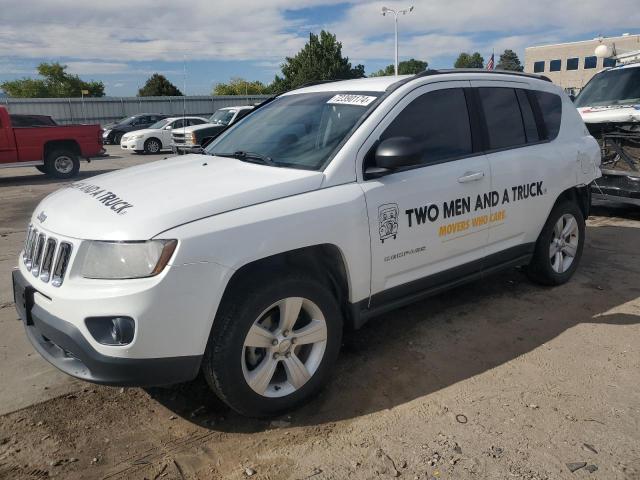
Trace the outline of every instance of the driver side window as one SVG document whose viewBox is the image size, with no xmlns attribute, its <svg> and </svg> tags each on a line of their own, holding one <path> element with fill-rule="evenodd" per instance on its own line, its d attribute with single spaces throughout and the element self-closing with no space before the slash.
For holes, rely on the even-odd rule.
<svg viewBox="0 0 640 480">
<path fill-rule="evenodd" d="M 409 137 L 421 147 L 422 153 L 422 163 L 426 165 L 433 164 L 471 154 L 473 150 L 469 117 L 464 90 L 460 88 L 453 88 L 433 91 L 422 95 L 411 102 L 391 123 L 380 137 L 380 141 L 394 137 Z"/>
</svg>

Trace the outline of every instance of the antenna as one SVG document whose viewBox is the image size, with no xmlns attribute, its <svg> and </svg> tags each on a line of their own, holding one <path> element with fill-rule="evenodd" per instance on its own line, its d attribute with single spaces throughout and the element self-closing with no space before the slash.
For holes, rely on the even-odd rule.
<svg viewBox="0 0 640 480">
<path fill-rule="evenodd" d="M 184 54 L 183 57 L 183 111 L 183 130 L 185 126 L 186 112 L 186 54 Z"/>
</svg>

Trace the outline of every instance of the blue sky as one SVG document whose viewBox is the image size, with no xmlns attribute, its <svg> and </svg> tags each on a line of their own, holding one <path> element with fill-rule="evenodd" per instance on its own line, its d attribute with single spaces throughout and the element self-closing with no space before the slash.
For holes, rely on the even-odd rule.
<svg viewBox="0 0 640 480">
<path fill-rule="evenodd" d="M 414 11 L 400 18 L 400 57 L 426 59 L 433 68 L 450 68 L 459 52 L 477 50 L 487 59 L 493 50 L 513 49 L 524 59 L 525 46 L 585 39 L 601 35 L 618 35 L 624 32 L 639 33 L 640 13 L 637 0 L 617 0 L 615 10 L 600 0 L 487 0 L 480 2 L 464 0 L 400 2 L 309 0 L 192 0 L 185 2 L 158 0 L 83 2 L 64 0 L 21 0 L 19 5 L 13 0 L 0 0 L 0 81 L 34 75 L 35 67 L 41 61 L 58 61 L 68 65 L 70 71 L 88 80 L 103 80 L 108 95 L 133 95 L 153 72 L 163 73 L 182 90 L 184 81 L 183 68 L 186 62 L 186 94 L 208 94 L 216 83 L 239 77 L 267 82 L 272 80 L 285 56 L 294 55 L 304 44 L 310 33 L 325 29 L 336 33 L 352 63 L 363 63 L 368 74 L 389 64 L 393 58 L 393 19 L 380 14 L 382 5 L 399 9 L 415 5 Z"/>
</svg>

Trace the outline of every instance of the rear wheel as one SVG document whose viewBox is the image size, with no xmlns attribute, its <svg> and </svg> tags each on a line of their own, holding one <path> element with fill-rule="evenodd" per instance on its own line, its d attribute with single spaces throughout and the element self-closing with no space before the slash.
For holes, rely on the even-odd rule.
<svg viewBox="0 0 640 480">
<path fill-rule="evenodd" d="M 329 375 L 338 355 L 342 336 L 342 318 L 336 299 L 326 285 L 301 274 L 285 274 L 281 276 L 271 275 L 242 285 L 226 296 L 216 317 L 203 362 L 203 372 L 209 384 L 219 397 L 235 410 L 244 415 L 259 417 L 275 415 L 289 410 L 307 401 L 322 387 Z"/>
<path fill-rule="evenodd" d="M 45 161 L 45 165 L 46 173 L 50 176 L 61 179 L 66 179 L 74 177 L 78 174 L 80 166 L 78 157 L 73 151 L 65 149 L 58 149 L 49 153 Z"/>
<path fill-rule="evenodd" d="M 144 142 L 144 152 L 148 154 L 156 154 L 161 151 L 162 146 L 161 141 L 155 138 L 150 138 Z"/>
<path fill-rule="evenodd" d="M 585 222 L 582 212 L 576 203 L 565 200 L 554 207 L 537 241 L 533 259 L 527 268 L 528 275 L 533 281 L 545 285 L 559 285 L 567 282 L 574 273 L 580 260 L 584 244 L 585 234 Z"/>
</svg>

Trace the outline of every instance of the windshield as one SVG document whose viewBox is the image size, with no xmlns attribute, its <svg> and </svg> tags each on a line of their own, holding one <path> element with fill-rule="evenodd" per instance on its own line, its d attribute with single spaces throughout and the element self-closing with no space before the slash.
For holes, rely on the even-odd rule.
<svg viewBox="0 0 640 480">
<path fill-rule="evenodd" d="M 585 86 L 576 99 L 575 103 L 576 107 L 614 105 L 631 104 L 640 103 L 640 68 L 637 67 L 633 68 L 624 68 L 608 70 L 598 74 Z"/>
<path fill-rule="evenodd" d="M 236 110 L 221 110 L 223 109 L 217 111 L 209 118 L 208 122 L 213 124 L 220 125 L 228 125 L 231 120 L 235 114 Z"/>
<path fill-rule="evenodd" d="M 320 170 L 340 143 L 345 138 L 360 119 L 373 108 L 380 92 L 350 93 L 328 92 L 318 92 L 281 96 L 246 117 L 206 147 L 206 153 L 213 155 L 222 153 L 249 152 L 269 158 L 273 165 L 313 170 Z"/>
<path fill-rule="evenodd" d="M 136 117 L 135 116 L 131 116 L 129 117 L 125 117 L 120 119 L 113 123 L 116 124 L 128 124 L 132 122 Z"/>
<path fill-rule="evenodd" d="M 165 127 L 169 122 L 169 120 L 167 119 L 163 119 L 153 124 L 148 128 L 153 129 L 161 129 Z"/>
</svg>

